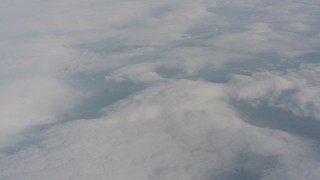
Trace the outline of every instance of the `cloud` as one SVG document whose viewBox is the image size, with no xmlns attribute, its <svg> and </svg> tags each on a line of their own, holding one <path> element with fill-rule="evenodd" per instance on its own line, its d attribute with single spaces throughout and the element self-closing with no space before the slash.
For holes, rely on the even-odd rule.
<svg viewBox="0 0 320 180">
<path fill-rule="evenodd" d="M 137 83 L 148 83 L 161 80 L 161 77 L 153 70 L 152 66 L 155 66 L 152 64 L 149 65 L 145 64 L 139 64 L 137 65 L 127 66 L 123 68 L 119 69 L 111 74 L 111 75 L 106 77 L 107 82 L 108 81 L 123 82 L 127 81 Z"/>
<path fill-rule="evenodd" d="M 0 2 L 0 20 L 3 24 L 0 35 L 0 179 L 162 179 L 300 179 L 319 179 L 319 127 L 320 113 L 319 60 L 319 4 L 317 0 L 305 2 L 301 0 L 293 1 L 219 1 L 166 0 L 159 2 L 141 0 L 127 1 L 73 0 L 41 1 L 31 0 L 27 2 L 20 0 Z"/>
<path fill-rule="evenodd" d="M 320 92 L 317 84 L 319 84 L 317 76 L 318 76 L 319 64 L 304 64 L 296 68 L 294 68 L 285 73 L 276 71 L 261 73 L 255 73 L 249 76 L 247 75 L 235 75 L 231 77 L 230 95 L 237 99 L 254 102 L 260 101 L 267 101 L 270 105 L 291 111 L 299 116 L 306 116 L 313 117 L 319 120 L 319 100 L 317 95 Z"/>
<path fill-rule="evenodd" d="M 129 176 L 136 179 L 169 179 L 182 177 L 186 179 L 231 178 L 238 176 L 259 178 L 263 179 L 292 177 L 298 179 L 307 176 L 311 178 L 318 176 L 319 163 L 314 159 L 311 143 L 279 131 L 263 129 L 252 126 L 239 119 L 236 113 L 229 106 L 224 96 L 223 88 L 219 85 L 182 80 L 178 82 L 164 83 L 147 89 L 114 105 L 104 118 L 92 120 L 79 120 L 57 125 L 37 135 L 43 139 L 28 146 L 10 156 L 4 157 L 5 164 L 1 166 L 3 176 L 9 176 L 13 179 L 40 179 L 46 176 L 53 179 L 69 178 L 73 177 L 86 178 L 92 177 L 99 178 L 121 179 Z M 14 171 L 6 169 L 4 167 L 15 167 Z M 64 171 L 72 167 L 73 171 Z"/>
<path fill-rule="evenodd" d="M 2 147 L 6 145 L 12 145 L 11 141 L 15 142 L 12 136 L 16 135 L 20 132 L 35 125 L 49 123 L 62 119 L 65 114 L 78 104 L 80 99 L 84 97 L 84 94 L 52 78 L 42 78 L 38 77 L 36 78 L 27 78 L 16 80 L 6 83 L 6 85 L 0 87 L 0 92 L 1 101 L 0 105 L 1 109 L 0 111 L 1 116 L 0 116 L 2 125 L 1 128 L 1 136 L 0 141 Z"/>
</svg>

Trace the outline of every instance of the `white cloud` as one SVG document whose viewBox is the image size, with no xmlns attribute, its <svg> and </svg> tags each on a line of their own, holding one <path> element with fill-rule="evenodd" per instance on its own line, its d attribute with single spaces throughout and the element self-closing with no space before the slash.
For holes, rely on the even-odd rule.
<svg viewBox="0 0 320 180">
<path fill-rule="evenodd" d="M 223 93 L 223 88 L 219 85 L 182 80 L 178 82 L 170 82 L 152 87 L 124 100 L 111 110 L 105 118 L 93 120 L 80 120 L 58 125 L 38 134 L 43 140 L 30 145 L 10 156 L 4 157 L 5 164 L 1 166 L 1 174 L 12 179 L 42 179 L 45 175 L 47 179 L 80 178 L 99 178 L 122 179 L 128 177 L 136 179 L 173 179 L 182 177 L 188 179 L 225 178 L 235 176 L 239 173 L 245 175 L 268 179 L 277 178 L 283 179 L 289 177 L 299 179 L 306 175 L 313 178 L 318 176 L 319 163 L 313 159 L 313 151 L 310 142 L 304 141 L 283 132 L 258 128 L 250 125 L 238 118 L 236 113 L 229 107 Z M 5 167 L 16 167 L 11 170 L 5 169 Z M 254 162 L 255 166 L 249 164 Z"/>
<path fill-rule="evenodd" d="M 304 64 L 299 67 L 292 69 L 285 73 L 281 72 L 275 72 L 255 73 L 250 76 L 246 75 L 236 75 L 232 76 L 229 90 L 229 94 L 237 99 L 249 101 L 249 102 L 266 101 L 271 105 L 292 111 L 294 113 L 299 116 L 306 116 L 313 117 L 320 120 L 319 115 L 320 108 L 318 94 L 320 93 L 318 76 L 319 72 L 319 64 Z"/>
<path fill-rule="evenodd" d="M 76 0 L 36 1 L 11 0 L 0 2 L 0 20 L 3 26 L 0 31 L 0 179 L 193 179 L 319 179 L 318 126 L 320 118 L 319 45 L 318 1 L 258 1 L 254 0 L 234 1 L 180 0 L 150 1 L 140 0 L 128 1 Z M 259 124 L 259 117 L 242 116 L 240 107 L 234 104 L 235 99 L 245 104 L 253 105 L 250 110 L 259 112 L 259 108 L 273 107 L 287 115 L 275 114 L 271 120 L 266 116 L 265 124 L 279 122 L 269 126 Z"/>
<path fill-rule="evenodd" d="M 22 131 L 35 125 L 49 123 L 53 122 L 59 119 L 63 119 L 63 115 L 67 113 L 74 107 L 80 102 L 78 102 L 83 96 L 80 92 L 63 84 L 55 79 L 49 78 L 40 78 L 28 78 L 16 80 L 8 83 L 4 86 L 0 86 L 0 95 L 1 101 L 0 105 L 1 131 L 0 141 L 1 148 L 5 145 L 12 145 L 10 141 L 16 142 L 11 136 L 13 136 Z"/>
<path fill-rule="evenodd" d="M 149 64 L 139 64 L 137 65 L 127 66 L 116 71 L 111 73 L 111 75 L 106 77 L 107 82 L 108 81 L 112 80 L 116 82 L 123 82 L 127 81 L 137 83 L 148 83 L 157 81 L 161 80 L 161 77 L 153 70 L 152 66 L 154 66 L 153 64 L 147 65 Z"/>
<path fill-rule="evenodd" d="M 231 81 L 235 83 L 231 89 L 230 96 L 234 96 L 237 98 L 247 100 L 262 100 L 265 98 L 270 99 L 278 96 L 281 95 L 284 91 L 288 91 L 293 89 L 294 87 L 293 83 L 283 78 L 282 77 L 267 73 L 259 73 L 255 74 L 251 75 L 253 76 L 239 75 L 234 75 L 231 79 Z"/>
</svg>

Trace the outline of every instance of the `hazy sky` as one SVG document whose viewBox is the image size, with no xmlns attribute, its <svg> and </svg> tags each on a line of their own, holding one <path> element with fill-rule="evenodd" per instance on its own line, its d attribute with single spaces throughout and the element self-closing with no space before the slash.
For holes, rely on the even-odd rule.
<svg viewBox="0 0 320 180">
<path fill-rule="evenodd" d="M 282 180 L 314 180 L 320 177 L 320 0 L 164 0 L 160 1 L 134 0 L 1 0 L 0 8 L 0 180 L 62 180 L 66 179 L 121 180 Z"/>
</svg>

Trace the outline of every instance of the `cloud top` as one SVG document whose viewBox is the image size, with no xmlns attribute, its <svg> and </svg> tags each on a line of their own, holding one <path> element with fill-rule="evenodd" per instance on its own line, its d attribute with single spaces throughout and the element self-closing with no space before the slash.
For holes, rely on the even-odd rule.
<svg viewBox="0 0 320 180">
<path fill-rule="evenodd" d="M 78 0 L 36 1 L 11 0 L 0 2 L 0 20 L 3 24 L 0 33 L 0 179 L 110 179 L 114 180 L 131 179 L 149 180 L 154 179 L 198 179 L 202 180 L 265 179 L 319 179 L 319 125 L 320 117 L 319 44 L 319 3 L 315 0 L 306 2 L 301 0 L 260 1 L 254 0 L 232 1 L 216 1 L 166 0 L 159 2 L 141 0 L 125 1 Z"/>
</svg>

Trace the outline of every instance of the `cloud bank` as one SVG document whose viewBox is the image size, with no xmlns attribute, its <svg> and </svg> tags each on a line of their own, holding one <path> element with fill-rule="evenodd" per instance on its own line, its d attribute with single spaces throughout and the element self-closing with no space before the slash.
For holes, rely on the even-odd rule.
<svg viewBox="0 0 320 180">
<path fill-rule="evenodd" d="M 128 1 L 74 0 L 62 1 L 13 0 L 0 2 L 0 21 L 4 23 L 0 33 L 0 179 L 14 180 L 23 179 L 120 179 L 158 180 L 173 179 L 229 180 L 238 179 L 312 179 L 320 178 L 319 144 L 320 110 L 319 51 L 320 43 L 319 2 L 315 0 L 306 2 L 302 0 L 262 1 L 253 0 L 239 1 L 186 1 L 176 0 L 156 2 L 141 0 Z"/>
</svg>

